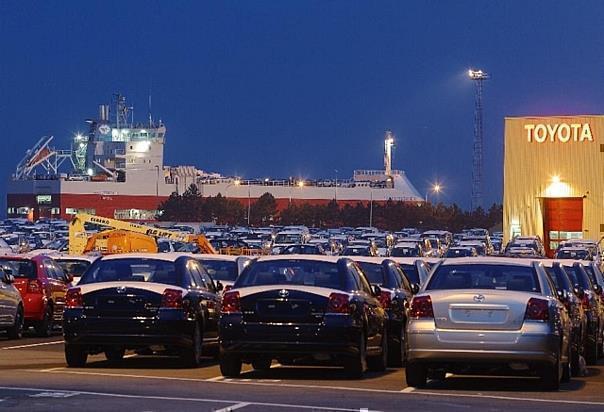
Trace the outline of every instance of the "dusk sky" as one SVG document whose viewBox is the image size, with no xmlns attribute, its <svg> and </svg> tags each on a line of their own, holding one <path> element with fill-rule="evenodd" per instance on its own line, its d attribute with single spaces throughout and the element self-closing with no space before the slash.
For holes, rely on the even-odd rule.
<svg viewBox="0 0 604 412">
<path fill-rule="evenodd" d="M 151 89 L 153 117 L 163 119 L 168 129 L 165 159 L 169 165 L 194 165 L 204 170 L 250 177 L 279 177 L 334 178 L 351 178 L 353 169 L 382 168 L 383 132 L 389 128 L 396 136 L 394 167 L 405 171 L 422 195 L 435 179 L 445 186 L 440 200 L 470 207 L 473 127 L 473 86 L 466 76 L 469 67 L 481 68 L 491 75 L 484 88 L 485 149 L 484 204 L 502 201 L 503 120 L 505 116 L 563 114 L 601 114 L 604 100 L 604 2 L 600 1 L 225 1 L 24 1 L 0 0 L 0 117 L 4 158 L 0 165 L 0 192 L 5 203 L 6 181 L 25 152 L 43 135 L 54 134 L 56 147 L 67 148 L 72 134 L 88 130 L 83 119 L 96 116 L 98 104 L 110 102 L 112 93 L 120 90 L 135 107 L 135 118 L 144 122 Z"/>
</svg>

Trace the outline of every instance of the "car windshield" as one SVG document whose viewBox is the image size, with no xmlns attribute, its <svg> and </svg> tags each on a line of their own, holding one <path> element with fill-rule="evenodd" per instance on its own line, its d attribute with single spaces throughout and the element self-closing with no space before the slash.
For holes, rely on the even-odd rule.
<svg viewBox="0 0 604 412">
<path fill-rule="evenodd" d="M 415 265 L 409 264 L 401 264 L 400 266 L 411 283 L 418 284 L 422 283 L 420 281 L 418 269 Z"/>
<path fill-rule="evenodd" d="M 174 262 L 156 259 L 136 258 L 121 258 L 123 259 L 97 260 L 85 273 L 78 284 L 86 284 L 102 282 L 130 281 L 135 282 L 151 282 L 178 286 L 182 284 L 181 276 L 176 269 Z"/>
<path fill-rule="evenodd" d="M 385 280 L 381 265 L 376 263 L 361 262 L 357 262 L 368 279 L 371 284 L 383 285 Z"/>
<path fill-rule="evenodd" d="M 91 264 L 88 260 L 64 260 L 54 259 L 60 265 L 64 272 L 71 275 L 75 277 L 81 277 L 86 270 Z"/>
<path fill-rule="evenodd" d="M 4 264 L 9 264 L 17 269 L 13 272 L 14 278 L 23 278 L 32 279 L 36 278 L 36 270 L 34 262 L 30 260 L 6 259 L 1 259 L 0 261 Z"/>
<path fill-rule="evenodd" d="M 238 275 L 238 271 L 236 262 L 232 261 L 228 261 L 208 259 L 199 260 L 204 267 L 210 275 L 214 280 L 229 281 L 235 281 Z"/>
<path fill-rule="evenodd" d="M 445 257 L 450 258 L 461 257 L 465 257 L 472 256 L 471 250 L 469 249 L 449 249 L 447 252 Z"/>
<path fill-rule="evenodd" d="M 313 286 L 344 290 L 345 281 L 340 274 L 336 263 L 310 260 L 272 260 L 270 261 L 262 261 L 254 263 L 239 277 L 235 284 L 235 288 L 242 287 L 264 285 L 292 285 Z"/>
<path fill-rule="evenodd" d="M 419 257 L 419 252 L 418 248 L 397 247 L 397 248 L 392 249 L 391 256 L 396 257 Z"/>
<path fill-rule="evenodd" d="M 342 255 L 355 256 L 368 256 L 370 255 L 368 247 L 346 247 L 342 253 Z"/>
<path fill-rule="evenodd" d="M 540 292 L 540 288 L 537 276 L 533 268 L 528 266 L 503 265 L 499 264 L 467 264 L 463 265 L 443 265 L 439 266 L 430 279 L 427 290 L 460 289 L 487 289 L 521 291 L 532 292 Z"/>
<path fill-rule="evenodd" d="M 301 240 L 301 235 L 297 234 L 278 234 L 275 238 L 275 243 L 278 244 L 286 244 L 299 243 Z"/>
<path fill-rule="evenodd" d="M 320 254 L 320 253 L 317 246 L 313 245 L 296 245 L 292 246 L 289 246 L 282 250 L 280 254 Z"/>
</svg>

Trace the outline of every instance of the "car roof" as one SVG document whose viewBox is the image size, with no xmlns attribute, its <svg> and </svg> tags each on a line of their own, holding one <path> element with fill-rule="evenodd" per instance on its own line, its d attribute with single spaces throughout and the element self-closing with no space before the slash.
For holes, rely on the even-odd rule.
<svg viewBox="0 0 604 412">
<path fill-rule="evenodd" d="M 350 258 L 356 262 L 370 263 L 381 264 L 384 260 L 389 259 L 395 261 L 389 257 L 381 257 L 361 256 L 355 256 Z"/>
<path fill-rule="evenodd" d="M 238 258 L 243 258 L 252 259 L 248 256 L 237 255 L 215 254 L 188 254 L 193 258 L 199 260 L 207 260 L 226 261 L 236 262 Z"/>
<path fill-rule="evenodd" d="M 444 259 L 441 265 L 449 265 L 472 264 L 502 264 L 509 265 L 530 267 L 534 261 L 539 261 L 539 259 L 522 259 L 506 257 L 491 257 L 493 256 L 482 257 L 468 257 L 449 259 Z"/>
<path fill-rule="evenodd" d="M 317 261 L 335 263 L 343 257 L 337 256 L 313 255 L 306 255 L 293 254 L 289 255 L 282 255 L 262 256 L 257 259 L 257 262 L 271 261 L 286 260 L 300 260 Z"/>
<path fill-rule="evenodd" d="M 132 258 L 139 259 L 151 259 L 168 261 L 175 262 L 179 258 L 184 256 L 191 257 L 193 255 L 189 253 L 175 252 L 171 252 L 167 253 L 128 253 L 108 255 L 102 256 L 103 261 L 109 260 L 132 259 Z"/>
</svg>

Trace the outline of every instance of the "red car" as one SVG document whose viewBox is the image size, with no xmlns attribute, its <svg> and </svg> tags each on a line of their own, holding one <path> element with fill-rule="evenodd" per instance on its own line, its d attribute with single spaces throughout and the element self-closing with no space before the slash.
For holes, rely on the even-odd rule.
<svg viewBox="0 0 604 412">
<path fill-rule="evenodd" d="M 44 254 L 31 257 L 17 256 L 6 256 L 0 257 L 0 261 L 14 267 L 13 273 L 15 278 L 14 286 L 19 290 L 23 301 L 25 326 L 33 326 L 38 336 L 49 336 L 52 332 L 55 325 L 62 322 L 66 293 L 71 281 L 70 276 L 66 275 L 58 264 Z"/>
</svg>

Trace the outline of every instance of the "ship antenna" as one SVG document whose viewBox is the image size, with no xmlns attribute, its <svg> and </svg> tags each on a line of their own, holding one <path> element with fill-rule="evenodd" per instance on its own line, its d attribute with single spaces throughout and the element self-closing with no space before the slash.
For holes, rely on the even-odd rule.
<svg viewBox="0 0 604 412">
<path fill-rule="evenodd" d="M 152 113 L 151 106 L 152 108 L 152 101 L 151 88 L 149 89 L 148 104 L 148 114 L 149 128 L 152 128 L 153 126 Z"/>
</svg>

